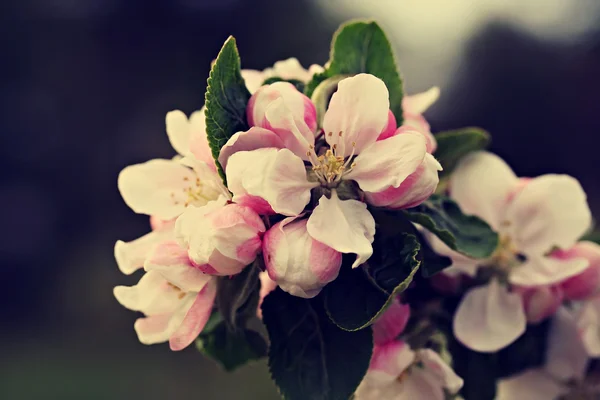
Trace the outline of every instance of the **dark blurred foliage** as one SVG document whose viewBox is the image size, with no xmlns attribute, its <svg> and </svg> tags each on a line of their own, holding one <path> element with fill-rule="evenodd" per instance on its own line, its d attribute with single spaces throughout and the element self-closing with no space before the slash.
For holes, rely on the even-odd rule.
<svg viewBox="0 0 600 400">
<path fill-rule="evenodd" d="M 123 399 L 128 398 L 277 399 L 264 362 L 227 375 L 191 348 L 178 355 L 170 352 L 167 345 L 146 347 L 138 343 L 132 328 L 135 315 L 119 306 L 112 296 L 112 286 L 135 283 L 139 276 L 121 276 L 111 255 L 115 239 L 131 240 L 148 230 L 148 218 L 133 214 L 121 200 L 116 187 L 116 176 L 125 165 L 173 155 L 164 130 L 164 116 L 168 110 L 181 109 L 188 113 L 201 107 L 209 65 L 229 33 L 237 37 L 244 68 L 261 69 L 280 59 L 296 55 L 305 66 L 326 61 L 330 37 L 340 21 L 327 18 L 308 1 L 230 0 L 12 0 L 0 4 L 0 175 L 1 269 L 0 314 L 0 399 Z M 493 149 L 506 158 L 522 176 L 557 172 L 577 175 L 588 193 L 595 215 L 600 215 L 600 191 L 596 158 L 600 137 L 600 101 L 600 32 L 572 45 L 550 44 L 528 36 L 498 22 L 475 35 L 452 86 L 444 89 L 442 99 L 428 114 L 435 131 L 476 124 L 493 133 Z"/>
</svg>

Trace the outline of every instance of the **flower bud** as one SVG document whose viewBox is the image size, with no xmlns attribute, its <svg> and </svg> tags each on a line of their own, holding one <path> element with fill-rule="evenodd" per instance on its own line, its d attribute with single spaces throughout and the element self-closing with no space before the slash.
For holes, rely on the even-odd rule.
<svg viewBox="0 0 600 400">
<path fill-rule="evenodd" d="M 317 295 L 326 284 L 334 280 L 338 275 L 342 259 L 341 253 L 312 238 L 307 231 L 307 219 L 295 221 L 291 218 L 287 218 L 273 226 L 265 235 L 263 242 L 263 254 L 269 277 L 273 280 L 285 291 L 293 295 L 306 298 L 311 298 Z"/>
</svg>

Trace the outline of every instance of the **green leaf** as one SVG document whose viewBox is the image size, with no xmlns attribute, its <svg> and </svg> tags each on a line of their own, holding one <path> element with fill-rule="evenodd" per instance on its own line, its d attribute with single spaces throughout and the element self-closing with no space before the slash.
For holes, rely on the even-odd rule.
<svg viewBox="0 0 600 400">
<path fill-rule="evenodd" d="M 306 86 L 305 93 L 310 97 L 321 82 L 336 75 L 353 75 L 361 73 L 369 73 L 383 80 L 389 90 L 390 108 L 400 126 L 403 120 L 402 104 L 403 92 L 403 84 L 397 66 L 392 47 L 381 27 L 375 21 L 351 21 L 341 26 L 336 32 L 332 40 L 329 65 L 325 71 L 314 75 L 312 79 Z"/>
<path fill-rule="evenodd" d="M 245 364 L 250 361 L 257 360 L 267 355 L 267 345 L 263 337 L 257 332 L 247 329 L 243 329 L 233 332 L 228 329 L 225 323 L 221 319 L 221 322 L 217 322 L 208 329 L 206 327 L 196 340 L 196 346 L 204 355 L 216 361 L 227 371 L 231 371 Z M 217 312 L 212 315 L 219 315 Z"/>
<path fill-rule="evenodd" d="M 278 289 L 266 296 L 262 307 L 263 319 L 268 331 L 271 344 L 269 351 L 269 366 L 272 377 L 286 400 L 347 400 L 352 396 L 367 371 L 372 353 L 372 330 L 366 329 L 355 332 L 344 331 L 335 326 L 326 316 L 319 298 L 310 300 L 292 296 Z"/>
<path fill-rule="evenodd" d="M 419 206 L 403 211 L 408 219 L 421 225 L 439 238 L 452 249 L 472 258 L 489 258 L 497 248 L 499 239 L 497 233 L 493 231 L 489 225 L 478 217 L 463 214 L 458 205 L 452 200 L 447 197 L 439 195 L 433 195 Z"/>
<path fill-rule="evenodd" d="M 421 234 L 418 234 L 419 240 L 421 247 L 422 261 L 420 269 L 422 277 L 429 278 L 447 268 L 452 265 L 452 260 L 448 257 L 437 254 L 430 246 L 425 238 L 423 238 Z"/>
<path fill-rule="evenodd" d="M 379 233 L 375 238 L 373 245 L 373 254 L 366 264 L 354 269 L 349 268 L 352 260 L 347 265 L 343 265 L 340 274 L 337 279 L 325 287 L 323 291 L 325 309 L 330 319 L 340 328 L 350 331 L 360 330 L 370 325 L 377 317 L 383 313 L 394 297 L 403 291 L 408 287 L 420 265 L 419 256 L 420 244 L 415 236 L 407 233 L 401 233 L 390 235 Z"/>
<path fill-rule="evenodd" d="M 230 36 L 226 41 L 212 66 L 208 80 L 207 90 L 205 95 L 206 117 L 206 129 L 208 141 L 213 156 L 216 162 L 219 173 L 225 182 L 225 176 L 222 167 L 217 160 L 221 149 L 226 142 L 238 131 L 245 131 L 249 129 L 245 112 L 250 94 L 241 75 L 241 62 L 234 37 Z"/>
<path fill-rule="evenodd" d="M 261 86 L 264 85 L 268 85 L 277 82 L 286 82 L 290 83 L 294 85 L 298 91 L 303 92 L 305 88 L 305 83 L 299 80 L 295 79 L 284 79 L 280 77 L 274 76 L 276 77 L 271 77 L 266 79 Z"/>
<path fill-rule="evenodd" d="M 246 267 L 238 274 L 231 277 L 226 276 L 218 278 L 216 304 L 219 311 L 226 326 L 232 331 L 237 330 L 239 326 L 245 326 L 245 322 L 250 318 L 255 316 L 259 300 L 260 283 L 259 276 L 259 267 L 253 264 Z"/>
<path fill-rule="evenodd" d="M 468 154 L 475 151 L 485 149 L 489 144 L 491 139 L 489 133 L 480 128 L 474 127 L 469 127 L 461 129 L 446 131 L 435 134 L 437 144 L 437 148 L 434 155 L 441 164 L 444 169 L 440 174 L 441 178 L 449 176 L 461 159 Z"/>
</svg>

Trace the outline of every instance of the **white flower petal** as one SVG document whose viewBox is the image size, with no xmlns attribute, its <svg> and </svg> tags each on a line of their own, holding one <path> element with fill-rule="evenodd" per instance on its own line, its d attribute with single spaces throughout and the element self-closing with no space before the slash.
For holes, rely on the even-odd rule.
<svg viewBox="0 0 600 400">
<path fill-rule="evenodd" d="M 211 314 L 217 290 L 214 278 L 201 290 L 195 298 L 192 304 L 185 314 L 180 324 L 170 337 L 169 342 L 171 350 L 176 351 L 184 349 L 194 341 L 200 333 L 206 324 Z M 180 309 L 173 318 L 178 318 L 182 314 Z"/>
<path fill-rule="evenodd" d="M 174 236 L 174 223 L 170 222 L 160 228 L 144 235 L 139 238 L 129 242 L 117 241 L 114 248 L 114 254 L 119 268 L 124 274 L 129 275 L 143 267 L 144 263 L 154 246 L 162 242 L 172 239 Z"/>
<path fill-rule="evenodd" d="M 496 400 L 514 400 L 518 399 L 537 400 L 544 400 L 557 399 L 568 392 L 566 386 L 561 385 L 557 382 L 549 375 L 541 369 L 533 369 L 507 379 L 499 381 Z"/>
<path fill-rule="evenodd" d="M 125 202 L 133 211 L 140 214 L 153 215 L 165 220 L 173 219 L 183 212 L 189 199 L 189 195 L 185 190 L 196 181 L 196 174 L 190 169 L 176 161 L 172 160 L 155 159 L 142 164 L 129 166 L 122 170 L 118 179 L 118 187 Z"/>
<path fill-rule="evenodd" d="M 509 275 L 509 281 L 513 284 L 523 286 L 535 286 L 555 284 L 582 272 L 588 267 L 589 263 L 586 259 L 578 258 L 563 260 L 552 257 L 534 255 L 528 257 L 526 261 L 521 265 L 512 269 Z"/>
<path fill-rule="evenodd" d="M 130 287 L 122 286 L 115 287 L 113 292 L 118 302 L 125 307 L 133 311 L 140 311 L 147 315 L 155 315 L 173 312 L 180 304 L 182 291 L 174 287 L 158 272 L 148 272 L 142 276 L 138 284 Z"/>
<path fill-rule="evenodd" d="M 526 329 L 526 320 L 521 299 L 518 294 L 509 292 L 505 286 L 501 285 L 494 279 L 488 285 L 477 287 L 468 291 L 458 307 L 453 323 L 454 334 L 458 340 L 470 349 L 481 352 L 495 352 L 505 347 L 516 340 Z"/>
<path fill-rule="evenodd" d="M 568 175 L 555 175 L 549 174 L 531 180 L 516 196 L 507 208 L 506 218 L 509 223 L 510 234 L 519 249 L 528 254 L 544 254 L 556 246 L 564 249 L 572 246 L 587 230 L 591 224 L 591 213 L 588 206 L 585 193 L 578 181 Z"/>
<path fill-rule="evenodd" d="M 326 140 L 332 146 L 337 145 L 337 154 L 344 156 L 350 155 L 354 143 L 357 154 L 374 142 L 387 124 L 388 120 L 389 100 L 389 93 L 386 86 L 380 79 L 368 74 L 359 74 L 339 82 L 337 91 L 333 94 L 323 121 L 323 128 L 326 134 Z"/>
<path fill-rule="evenodd" d="M 509 195 L 517 186 L 519 181 L 515 174 L 505 162 L 497 156 L 487 152 L 477 152 L 465 157 L 459 164 L 450 178 L 450 188 L 451 196 L 459 205 L 464 213 L 473 214 L 485 220 L 496 230 L 502 227 L 504 213 Z"/>
<path fill-rule="evenodd" d="M 592 357 L 600 357 L 600 297 L 597 296 L 585 302 L 577 316 L 577 325 L 584 345 L 588 353 Z"/>
<path fill-rule="evenodd" d="M 228 180 L 229 188 L 234 194 L 234 201 L 247 194 L 259 197 L 267 201 L 275 212 L 289 216 L 295 216 L 300 214 L 310 199 L 310 189 L 318 185 L 318 183 L 307 181 L 306 171 L 303 161 L 287 149 L 278 150 L 271 148 L 248 151 L 243 151 L 233 154 L 229 159 L 226 172 Z"/>
<path fill-rule="evenodd" d="M 437 101 L 440 95 L 440 91 L 439 87 L 434 86 L 427 90 L 427 91 L 411 95 L 404 96 L 402 102 L 402 106 L 405 113 L 416 114 L 421 114 L 425 112 L 429 107 Z"/>
<path fill-rule="evenodd" d="M 434 351 L 430 349 L 422 349 L 418 351 L 418 358 L 423 364 L 425 371 L 429 373 L 439 384 L 439 386 L 446 388 L 450 393 L 455 394 L 463 387 L 463 379 L 458 376 L 448 364 Z"/>
<path fill-rule="evenodd" d="M 352 267 L 354 268 L 365 262 L 371 257 L 373 250 L 371 245 L 374 239 L 375 229 L 375 221 L 367 209 L 366 204 L 356 200 L 340 200 L 335 190 L 331 192 L 331 200 L 324 196 L 319 200 L 319 204 L 314 210 L 308 221 L 307 229 L 310 235 L 316 240 L 342 253 L 357 253 L 357 258 Z"/>
<path fill-rule="evenodd" d="M 390 187 L 398 188 L 407 177 L 414 173 L 424 160 L 426 154 L 426 141 L 421 133 L 415 132 L 394 136 L 384 140 L 375 142 L 362 151 L 355 159 L 353 169 L 346 175 L 346 179 L 353 179 L 358 183 L 361 189 L 367 192 L 379 192 Z"/>
<path fill-rule="evenodd" d="M 166 342 L 169 338 L 174 330 L 174 329 L 171 323 L 170 325 L 172 314 L 161 314 L 137 319 L 134 325 L 134 328 L 137 334 L 139 341 L 143 344 L 149 345 Z"/>
<path fill-rule="evenodd" d="M 175 110 L 167 113 L 165 121 L 167 134 L 170 142 L 174 149 L 181 155 L 187 155 L 190 151 L 190 125 L 187 117 L 181 110 Z"/>
</svg>

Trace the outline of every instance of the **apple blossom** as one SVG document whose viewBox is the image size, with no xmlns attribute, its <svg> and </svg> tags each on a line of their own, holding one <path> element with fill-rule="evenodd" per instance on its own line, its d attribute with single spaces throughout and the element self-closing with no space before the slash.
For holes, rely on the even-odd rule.
<svg viewBox="0 0 600 400">
<path fill-rule="evenodd" d="M 264 223 L 255 211 L 250 208 L 236 204 L 227 204 L 226 198 L 222 196 L 220 198 L 201 207 L 190 207 L 176 220 L 175 235 L 177 240 L 187 253 L 194 267 L 208 274 L 229 276 L 239 273 L 243 268 L 252 263 L 261 247 L 261 237 L 265 230 Z"/>
<path fill-rule="evenodd" d="M 304 83 L 308 82 L 314 74 L 323 71 L 323 67 L 314 64 L 310 66 L 308 70 L 304 69 L 296 58 L 290 58 L 285 60 L 277 61 L 273 66 L 262 71 L 252 70 L 242 70 L 241 73 L 245 81 L 247 87 L 250 92 L 253 93 L 260 88 L 265 80 L 269 78 L 276 77 L 286 80 L 297 80 Z"/>
<path fill-rule="evenodd" d="M 597 295 L 585 301 L 577 311 L 576 321 L 578 329 L 581 335 L 583 343 L 589 355 L 593 357 L 600 357 L 600 296 Z"/>
<path fill-rule="evenodd" d="M 130 310 L 142 312 L 145 316 L 135 322 L 134 327 L 140 341 L 145 344 L 153 344 L 168 341 L 172 350 L 181 350 L 194 341 L 205 325 L 211 313 L 216 293 L 216 283 L 212 277 L 195 268 L 187 256 L 186 251 L 173 241 L 166 241 L 155 247 L 145 262 L 146 274 L 142 276 L 138 284 L 131 287 L 117 286 L 114 290 L 114 295 L 121 304 Z"/>
<path fill-rule="evenodd" d="M 464 382 L 454 372 L 441 358 L 437 353 L 430 349 L 412 350 L 409 345 L 399 339 L 374 348 L 370 365 L 366 375 L 356 391 L 356 400 L 374 400 L 387 399 L 410 400 L 444 400 L 446 391 L 452 394 L 458 393 Z"/>
<path fill-rule="evenodd" d="M 562 298 L 562 289 L 551 287 L 583 272 L 590 263 L 585 257 L 560 257 L 550 251 L 556 248 L 569 249 L 585 233 L 592 222 L 584 191 L 576 180 L 566 175 L 544 175 L 533 179 L 519 180 L 510 168 L 497 156 L 484 152 L 478 152 L 466 157 L 457 167 L 450 180 L 450 195 L 466 213 L 476 215 L 488 222 L 500 235 L 500 245 L 491 258 L 484 260 L 470 259 L 451 250 L 435 237 L 431 237 L 432 248 L 438 253 L 452 258 L 453 263 L 446 273 L 461 272 L 473 277 L 481 267 L 491 272 L 492 277 L 487 284 L 468 290 L 455 315 L 453 326 L 456 337 L 468 347 L 478 351 L 489 352 L 496 351 L 515 341 L 524 332 L 528 315 L 530 321 L 538 321 L 553 313 Z"/>
<path fill-rule="evenodd" d="M 358 254 L 353 268 L 370 258 L 375 230 L 374 220 L 359 196 L 342 200 L 337 192 L 354 180 L 362 191 L 365 199 L 373 205 L 403 208 L 415 206 L 432 194 L 438 182 L 437 172 L 442 167 L 426 150 L 426 138 L 418 131 L 408 132 L 377 141 L 378 137 L 388 122 L 389 101 L 387 88 L 381 80 L 369 74 L 359 74 L 339 82 L 338 89 L 332 98 L 323 120 L 324 143 L 317 149 L 312 127 L 313 109 L 301 93 L 294 93 L 292 86 L 264 87 L 250 101 L 249 113 L 253 122 L 259 122 L 262 126 L 234 135 L 222 150 L 219 161 L 226 166 L 226 176 L 235 202 L 253 207 L 262 213 L 269 212 L 293 217 L 303 212 L 311 197 L 311 190 L 320 187 L 316 200 L 317 204 L 308 219 L 307 230 L 311 238 L 339 252 Z M 308 175 L 303 160 L 307 160 L 312 166 Z"/>
<path fill-rule="evenodd" d="M 293 295 L 308 298 L 316 296 L 321 290 L 324 285 L 334 280 L 338 275 L 342 260 L 342 254 L 312 238 L 308 232 L 306 219 L 286 218 L 269 229 L 263 239 L 263 254 L 266 267 L 269 277 L 277 283 L 281 289 Z"/>
</svg>

